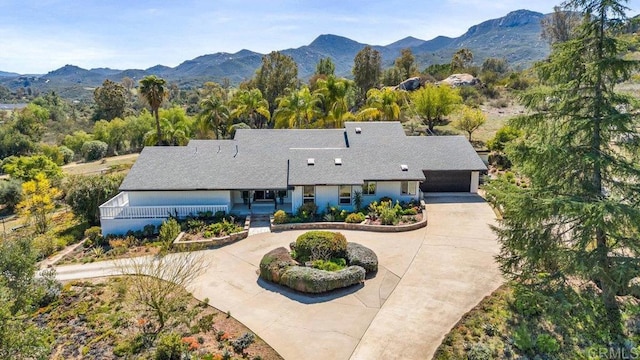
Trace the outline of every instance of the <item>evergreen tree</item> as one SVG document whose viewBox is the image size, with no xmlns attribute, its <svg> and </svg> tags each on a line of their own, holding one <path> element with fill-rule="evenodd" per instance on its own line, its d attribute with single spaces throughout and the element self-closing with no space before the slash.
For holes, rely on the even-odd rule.
<svg viewBox="0 0 640 360">
<path fill-rule="evenodd" d="M 496 230 L 502 246 L 498 259 L 503 272 L 509 277 L 542 293 L 546 290 L 557 291 L 568 284 L 593 281 L 599 288 L 599 297 L 606 312 L 608 332 L 612 341 L 619 340 L 622 329 L 619 305 L 615 296 L 624 292 L 630 278 L 638 275 L 638 239 L 640 188 L 640 173 L 637 129 L 634 123 L 634 103 L 631 97 L 615 92 L 615 86 L 629 78 L 632 70 L 638 68 L 638 61 L 624 59 L 619 52 L 620 44 L 616 37 L 617 27 L 625 20 L 625 0 L 573 0 L 566 3 L 566 9 L 584 13 L 583 22 L 573 38 L 555 44 L 553 52 L 547 61 L 537 64 L 536 69 L 543 85 L 527 93 L 523 98 L 525 104 L 534 114 L 513 120 L 512 125 L 524 132 L 524 136 L 507 149 L 507 155 L 530 184 L 527 188 L 521 188 L 504 181 L 493 181 L 488 192 L 489 198 L 503 209 L 504 218 Z"/>
</svg>

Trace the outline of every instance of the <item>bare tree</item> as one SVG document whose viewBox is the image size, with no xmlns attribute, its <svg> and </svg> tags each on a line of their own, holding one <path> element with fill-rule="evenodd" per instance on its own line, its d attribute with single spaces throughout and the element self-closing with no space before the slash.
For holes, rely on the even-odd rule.
<svg viewBox="0 0 640 360">
<path fill-rule="evenodd" d="M 576 28 L 578 27 L 581 21 L 581 17 L 579 13 L 567 11 L 556 5 L 553 13 L 544 17 L 541 21 L 542 32 L 541 33 L 542 38 L 546 40 L 550 44 L 554 44 L 558 42 L 564 42 L 569 40 L 574 36 Z"/>
<path fill-rule="evenodd" d="M 126 275 L 127 289 L 128 296 L 135 306 L 154 317 L 158 324 L 154 332 L 159 333 L 188 299 L 188 288 L 197 277 L 201 275 L 208 265 L 202 253 L 184 252 L 155 257 L 138 257 L 120 260 L 117 265 L 117 271 L 122 275 Z"/>
</svg>

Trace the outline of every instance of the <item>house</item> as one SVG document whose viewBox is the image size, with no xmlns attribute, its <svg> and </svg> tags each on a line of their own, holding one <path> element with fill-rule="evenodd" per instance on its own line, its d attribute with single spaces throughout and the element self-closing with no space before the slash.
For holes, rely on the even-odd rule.
<svg viewBox="0 0 640 360">
<path fill-rule="evenodd" d="M 148 224 L 158 225 L 171 214 L 180 217 L 207 211 L 224 211 L 228 213 L 271 213 L 277 209 L 294 212 L 305 202 L 315 202 L 320 210 L 331 204 L 349 210 L 354 207 L 354 193 L 361 192 L 363 206 L 384 196 L 401 201 L 419 200 L 424 192 L 478 192 L 479 172 L 487 169 L 467 140 L 461 136 L 438 136 L 426 137 L 406 136 L 400 122 L 346 122 L 344 129 L 238 129 L 233 140 L 193 140 L 185 147 L 146 147 L 120 186 L 121 193 L 100 206 L 102 230 L 104 234 L 120 234 L 141 228 Z"/>
</svg>

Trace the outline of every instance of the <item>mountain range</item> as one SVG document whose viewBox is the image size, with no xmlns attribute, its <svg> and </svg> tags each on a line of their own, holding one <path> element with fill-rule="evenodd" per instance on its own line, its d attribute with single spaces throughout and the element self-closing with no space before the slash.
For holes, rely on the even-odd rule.
<svg viewBox="0 0 640 360">
<path fill-rule="evenodd" d="M 513 68 L 526 68 L 536 61 L 545 58 L 549 52 L 549 45 L 540 38 L 541 27 L 540 22 L 546 15 L 526 10 L 517 10 L 497 19 L 488 20 L 472 27 L 460 37 L 454 38 L 439 36 L 430 40 L 423 40 L 413 37 L 408 37 L 384 46 L 371 46 L 381 53 L 384 68 L 392 66 L 401 49 L 410 48 L 415 56 L 419 70 L 433 63 L 448 63 L 455 52 L 461 48 L 469 48 L 474 55 L 474 63 L 479 64 L 488 57 L 505 58 Z M 184 62 L 173 68 L 159 65 L 144 70 L 140 69 L 115 70 L 107 68 L 83 69 L 74 65 L 68 65 L 43 75 L 22 75 L 0 71 L 0 84 L 14 90 L 20 87 L 36 89 L 40 91 L 54 90 L 64 97 L 75 98 L 91 97 L 91 89 L 101 85 L 104 80 L 120 81 L 126 77 L 138 80 L 147 75 L 154 74 L 185 88 L 200 85 L 206 81 L 220 81 L 226 77 L 233 85 L 252 77 L 261 64 L 262 54 L 248 50 L 242 50 L 232 54 L 222 52 L 200 56 Z M 366 45 L 344 37 L 330 34 L 319 35 L 311 44 L 279 51 L 290 56 L 298 63 L 298 74 L 301 79 L 307 79 L 314 73 L 316 64 L 322 58 L 331 57 L 336 67 L 336 76 L 351 77 L 354 56 Z"/>
</svg>

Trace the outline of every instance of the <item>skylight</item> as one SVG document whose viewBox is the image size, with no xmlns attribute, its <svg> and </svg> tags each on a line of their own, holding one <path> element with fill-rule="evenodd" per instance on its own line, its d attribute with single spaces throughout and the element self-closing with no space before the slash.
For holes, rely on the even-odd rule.
<svg viewBox="0 0 640 360">
<path fill-rule="evenodd" d="M 342 165 L 342 159 L 340 158 L 335 158 L 334 162 L 336 166 L 337 165 Z"/>
<path fill-rule="evenodd" d="M 356 126 L 355 131 L 356 134 L 360 134 L 362 131 L 363 130 L 359 127 L 357 127 Z"/>
<path fill-rule="evenodd" d="M 405 164 L 401 164 L 400 166 L 402 171 L 408 171 L 408 165 Z"/>
<path fill-rule="evenodd" d="M 313 158 L 308 158 L 307 161 L 307 165 L 309 166 L 313 166 L 315 163 L 315 159 Z"/>
</svg>

